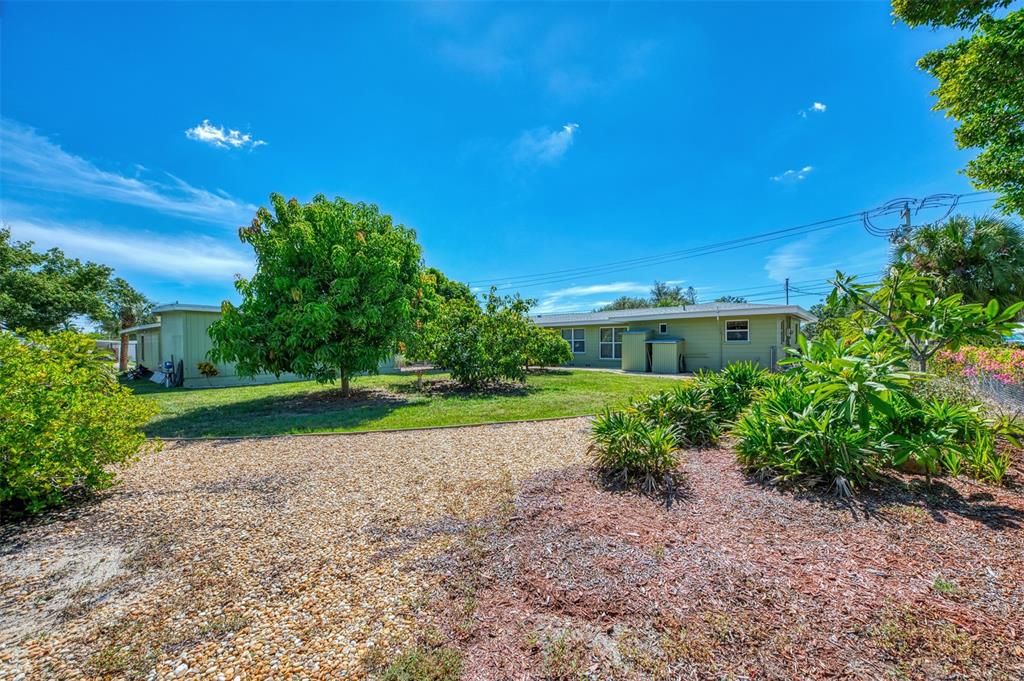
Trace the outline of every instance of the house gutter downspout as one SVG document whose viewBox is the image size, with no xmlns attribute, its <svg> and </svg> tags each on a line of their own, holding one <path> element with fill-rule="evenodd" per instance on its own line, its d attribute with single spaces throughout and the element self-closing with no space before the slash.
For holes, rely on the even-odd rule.
<svg viewBox="0 0 1024 681">
<path fill-rule="evenodd" d="M 719 370 L 721 371 L 724 367 L 724 346 L 722 325 L 720 319 L 720 307 L 716 306 L 716 324 L 718 328 L 719 338 Z"/>
</svg>

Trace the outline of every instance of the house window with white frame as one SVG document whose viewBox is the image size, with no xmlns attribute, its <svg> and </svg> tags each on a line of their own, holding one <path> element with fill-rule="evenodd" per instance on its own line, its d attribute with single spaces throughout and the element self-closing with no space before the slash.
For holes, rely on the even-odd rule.
<svg viewBox="0 0 1024 681">
<path fill-rule="evenodd" d="M 750 341 L 749 332 L 749 320 L 731 320 L 725 322 L 726 342 L 738 342 L 745 343 Z"/>
<path fill-rule="evenodd" d="M 584 328 L 569 328 L 560 330 L 562 338 L 568 342 L 574 354 L 581 354 L 585 353 L 585 332 Z"/>
<path fill-rule="evenodd" d="M 602 359 L 621 359 L 622 355 L 622 340 L 623 334 L 626 330 L 626 327 L 604 327 L 599 329 L 600 337 L 600 352 L 599 357 Z"/>
</svg>

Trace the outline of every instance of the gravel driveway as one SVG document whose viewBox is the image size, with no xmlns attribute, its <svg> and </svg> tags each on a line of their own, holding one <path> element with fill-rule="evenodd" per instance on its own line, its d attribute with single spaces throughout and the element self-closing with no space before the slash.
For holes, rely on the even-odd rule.
<svg viewBox="0 0 1024 681">
<path fill-rule="evenodd" d="M 535 472 L 579 463 L 585 459 L 587 419 L 566 420 L 411 432 L 181 443 L 168 442 L 162 452 L 147 456 L 124 473 L 122 484 L 96 502 L 37 522 L 3 528 L 0 542 L 0 679 L 130 677 L 240 679 L 276 677 L 329 678 L 364 675 L 367 663 L 386 659 L 410 641 L 435 578 L 421 567 L 441 558 L 465 524 L 507 502 L 517 483 Z"/>
</svg>

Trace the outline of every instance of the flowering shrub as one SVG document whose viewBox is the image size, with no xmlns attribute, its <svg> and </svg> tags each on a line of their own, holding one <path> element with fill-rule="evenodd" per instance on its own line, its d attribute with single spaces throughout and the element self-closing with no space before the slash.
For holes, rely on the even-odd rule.
<svg viewBox="0 0 1024 681">
<path fill-rule="evenodd" d="M 1008 346 L 983 347 L 979 346 L 965 346 L 955 351 L 941 351 L 936 358 L 936 373 L 949 376 L 961 376 L 971 379 L 991 379 L 1008 386 L 1024 386 L 1024 347 Z"/>
</svg>

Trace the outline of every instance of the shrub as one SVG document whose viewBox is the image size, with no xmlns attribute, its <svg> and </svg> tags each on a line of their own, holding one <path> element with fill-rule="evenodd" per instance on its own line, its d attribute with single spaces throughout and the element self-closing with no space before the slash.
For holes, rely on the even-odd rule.
<svg viewBox="0 0 1024 681">
<path fill-rule="evenodd" d="M 671 474 L 679 462 L 677 453 L 679 441 L 674 428 L 663 423 L 652 422 L 636 410 L 622 411 L 607 411 L 595 418 L 592 428 L 592 443 L 589 451 L 594 455 L 596 465 L 605 475 L 623 485 L 638 482 L 645 491 L 652 492 L 658 485 L 660 480 Z"/>
<path fill-rule="evenodd" d="M 693 383 L 686 383 L 668 391 L 659 392 L 632 402 L 630 409 L 653 422 L 672 427 L 676 434 L 681 446 L 706 446 L 716 444 L 721 434 L 720 416 L 715 410 L 707 390 Z"/>
<path fill-rule="evenodd" d="M 722 420 L 730 422 L 735 420 L 741 411 L 749 405 L 759 391 L 771 384 L 773 375 L 753 362 L 745 361 L 727 365 L 721 372 L 712 372 L 705 370 L 698 371 L 695 380 L 696 385 L 705 390 L 711 407 Z"/>
<path fill-rule="evenodd" d="M 475 301 L 456 298 L 442 302 L 434 315 L 423 328 L 420 353 L 435 365 L 449 370 L 453 379 L 467 386 L 474 387 L 501 380 L 525 381 L 527 363 L 532 359 L 541 359 L 546 363 L 565 359 L 569 345 L 559 337 L 539 336 L 527 315 L 532 302 L 518 297 L 498 296 L 491 290 L 482 309 Z M 538 347 L 538 339 L 543 339 L 543 347 Z M 533 353 L 541 353 L 544 357 L 533 357 Z"/>
<path fill-rule="evenodd" d="M 156 407 L 150 402 L 137 398 L 127 389 L 119 385 L 107 358 L 98 352 L 92 339 L 72 332 L 64 332 L 48 336 L 35 332 L 22 339 L 10 333 L 0 331 L 0 507 L 34 513 L 62 502 L 72 492 L 98 489 L 111 485 L 115 477 L 109 466 L 127 464 L 142 448 L 146 438 L 138 427 L 156 414 Z"/>
<path fill-rule="evenodd" d="M 528 343 L 526 359 L 527 366 L 549 367 L 562 365 L 572 360 L 573 356 L 569 343 L 556 331 L 531 324 L 528 328 Z"/>
<path fill-rule="evenodd" d="M 815 478 L 825 482 L 841 496 L 849 496 L 855 487 L 862 485 L 871 477 L 880 465 L 879 451 L 871 446 L 872 434 L 844 417 L 837 407 L 817 401 L 802 385 L 795 381 L 774 386 L 757 400 L 741 415 L 733 431 L 737 438 L 736 449 L 739 460 L 747 468 L 780 480 Z"/>
</svg>

